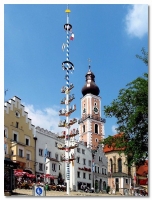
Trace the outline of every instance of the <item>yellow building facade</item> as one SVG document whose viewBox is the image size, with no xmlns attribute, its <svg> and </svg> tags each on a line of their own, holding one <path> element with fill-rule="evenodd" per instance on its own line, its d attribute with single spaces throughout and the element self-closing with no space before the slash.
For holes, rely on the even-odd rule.
<svg viewBox="0 0 152 200">
<path fill-rule="evenodd" d="M 7 159 L 11 159 L 14 162 L 19 164 L 19 168 L 30 173 L 35 173 L 35 142 L 33 138 L 34 136 L 34 131 L 35 127 L 31 123 L 31 119 L 28 118 L 28 114 L 24 109 L 24 105 L 21 104 L 21 99 L 16 96 L 15 96 L 7 102 L 5 102 L 4 109 L 4 135 L 6 146 L 4 153 L 4 157 Z"/>
</svg>

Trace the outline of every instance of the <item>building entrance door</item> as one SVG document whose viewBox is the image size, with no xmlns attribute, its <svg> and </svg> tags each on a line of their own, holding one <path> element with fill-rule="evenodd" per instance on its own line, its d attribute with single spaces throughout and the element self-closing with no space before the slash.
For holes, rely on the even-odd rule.
<svg viewBox="0 0 152 200">
<path fill-rule="evenodd" d="M 102 179 L 100 179 L 99 186 L 99 190 L 102 191 Z"/>
<path fill-rule="evenodd" d="M 119 179 L 117 178 L 115 179 L 116 187 L 116 191 L 119 192 Z"/>
</svg>

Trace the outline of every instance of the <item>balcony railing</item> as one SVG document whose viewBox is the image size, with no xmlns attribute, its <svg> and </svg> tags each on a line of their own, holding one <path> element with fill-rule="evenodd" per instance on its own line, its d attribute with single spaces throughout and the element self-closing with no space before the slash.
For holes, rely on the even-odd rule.
<svg viewBox="0 0 152 200">
<path fill-rule="evenodd" d="M 26 163 L 26 157 L 22 157 L 18 155 L 12 155 L 11 158 L 12 161 L 17 161 L 21 162 Z"/>
<path fill-rule="evenodd" d="M 79 120 L 78 119 L 78 124 L 82 123 L 87 119 L 89 118 L 92 119 L 105 123 L 107 121 L 103 118 L 99 117 L 95 115 L 85 114 L 87 115 L 83 115 L 85 116 Z"/>
<path fill-rule="evenodd" d="M 26 146 L 26 144 L 15 140 L 10 139 L 12 140 L 9 140 L 13 143 L 20 144 L 18 145 Z"/>
</svg>

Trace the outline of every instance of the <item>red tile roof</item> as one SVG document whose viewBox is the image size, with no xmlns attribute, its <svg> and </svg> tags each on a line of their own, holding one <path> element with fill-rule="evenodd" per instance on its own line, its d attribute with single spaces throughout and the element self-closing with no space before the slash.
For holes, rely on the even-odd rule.
<svg viewBox="0 0 152 200">
<path fill-rule="evenodd" d="M 124 148 L 117 148 L 113 147 L 116 145 L 112 144 L 114 145 L 110 147 L 107 145 L 105 145 L 103 149 L 104 153 L 115 151 L 122 150 L 126 149 Z M 123 133 L 119 133 L 113 136 L 114 137 L 120 137 L 124 134 Z"/>
</svg>

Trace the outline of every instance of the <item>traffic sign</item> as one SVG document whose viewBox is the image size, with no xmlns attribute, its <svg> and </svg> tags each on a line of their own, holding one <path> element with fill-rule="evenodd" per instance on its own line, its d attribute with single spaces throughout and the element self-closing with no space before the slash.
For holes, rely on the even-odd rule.
<svg viewBox="0 0 152 200">
<path fill-rule="evenodd" d="M 35 186 L 34 187 L 34 196 L 45 196 L 45 194 L 44 187 L 39 185 Z"/>
<path fill-rule="evenodd" d="M 36 187 L 36 194 L 40 196 L 42 193 L 42 189 L 38 187 L 37 189 Z"/>
</svg>

